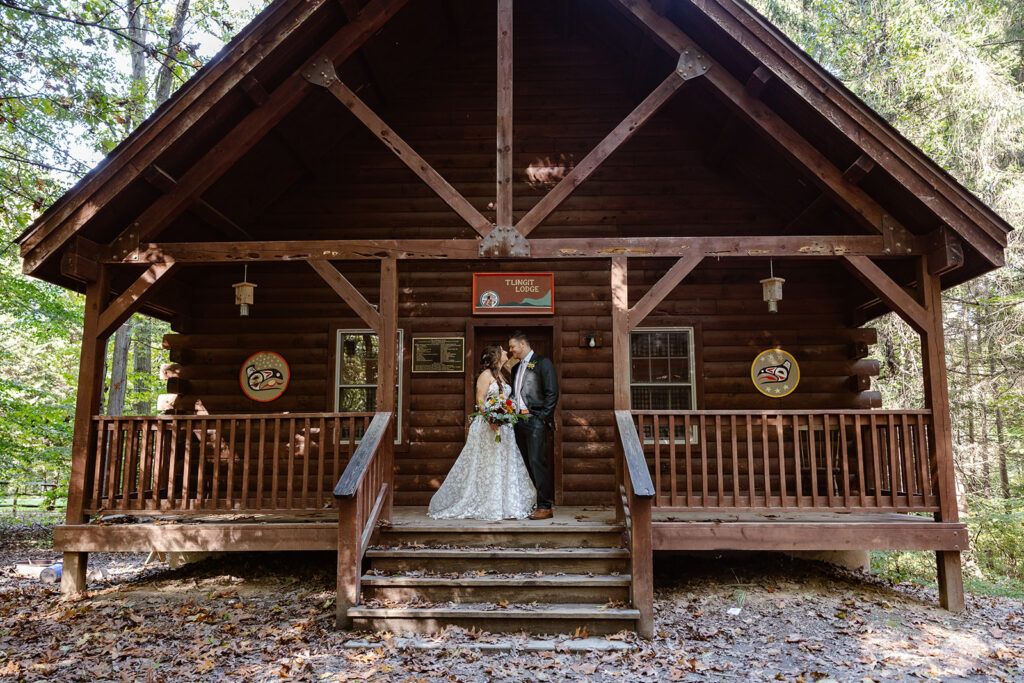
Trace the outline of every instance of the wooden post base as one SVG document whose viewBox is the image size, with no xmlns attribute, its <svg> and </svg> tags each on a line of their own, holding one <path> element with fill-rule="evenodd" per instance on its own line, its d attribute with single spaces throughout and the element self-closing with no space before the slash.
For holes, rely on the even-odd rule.
<svg viewBox="0 0 1024 683">
<path fill-rule="evenodd" d="M 63 596 L 69 597 L 82 592 L 86 591 L 86 580 L 88 553 L 82 552 L 64 552 L 63 559 L 60 591 Z"/>
<path fill-rule="evenodd" d="M 964 611 L 965 605 L 964 587 L 961 566 L 961 553 L 957 551 L 936 551 L 937 565 L 937 579 L 941 606 L 948 611 L 956 613 Z"/>
</svg>

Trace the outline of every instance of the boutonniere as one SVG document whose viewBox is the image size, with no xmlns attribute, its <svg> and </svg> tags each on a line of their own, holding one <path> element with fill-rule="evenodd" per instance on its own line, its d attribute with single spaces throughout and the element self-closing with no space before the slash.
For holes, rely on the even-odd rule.
<svg viewBox="0 0 1024 683">
<path fill-rule="evenodd" d="M 527 367 L 528 370 L 533 370 L 534 368 L 536 363 L 531 361 L 532 362 L 527 363 L 526 367 Z"/>
</svg>

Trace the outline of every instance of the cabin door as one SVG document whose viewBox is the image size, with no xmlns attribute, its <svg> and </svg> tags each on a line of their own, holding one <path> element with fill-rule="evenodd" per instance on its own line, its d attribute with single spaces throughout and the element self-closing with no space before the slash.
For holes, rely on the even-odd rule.
<svg viewBox="0 0 1024 683">
<path fill-rule="evenodd" d="M 473 371 L 467 374 L 467 380 L 475 384 L 476 378 L 479 374 L 480 354 L 487 345 L 498 344 L 507 351 L 509 335 L 515 329 L 519 329 L 526 333 L 534 352 L 538 355 L 552 359 L 553 338 L 553 330 L 551 326 L 542 326 L 530 327 L 492 326 L 475 326 L 474 333 L 474 347 L 470 356 Z M 548 440 L 548 466 L 555 484 L 555 494 L 556 502 L 561 501 L 561 493 L 558 489 L 558 485 L 561 481 L 561 473 L 555 471 L 554 443 L 555 439 L 553 435 Z M 511 369 L 517 361 L 511 358 L 507 369 L 508 377 L 511 377 Z"/>
</svg>

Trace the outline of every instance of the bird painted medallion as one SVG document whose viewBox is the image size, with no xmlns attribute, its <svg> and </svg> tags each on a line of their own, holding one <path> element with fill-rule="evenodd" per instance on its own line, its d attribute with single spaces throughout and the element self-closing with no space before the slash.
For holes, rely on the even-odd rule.
<svg viewBox="0 0 1024 683">
<path fill-rule="evenodd" d="M 796 359 L 788 352 L 778 349 L 768 349 L 758 354 L 751 366 L 751 378 L 755 386 L 762 394 L 774 398 L 778 398 L 789 395 L 796 389 L 800 379 L 800 370 Z"/>
<path fill-rule="evenodd" d="M 282 356 L 276 353 L 268 351 L 261 351 L 249 357 L 242 365 L 239 378 L 241 387 L 246 396 L 256 401 L 263 402 L 273 401 L 281 396 L 287 387 L 290 379 L 290 370 L 288 364 Z"/>
</svg>

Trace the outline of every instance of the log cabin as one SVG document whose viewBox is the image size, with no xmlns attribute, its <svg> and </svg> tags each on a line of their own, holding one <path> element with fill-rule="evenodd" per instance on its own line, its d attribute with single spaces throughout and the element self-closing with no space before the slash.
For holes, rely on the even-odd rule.
<svg viewBox="0 0 1024 683">
<path fill-rule="evenodd" d="M 67 518 L 54 537 L 64 556 L 63 591 L 84 591 L 88 553 L 116 551 L 336 551 L 339 627 L 433 630 L 450 623 L 482 628 L 653 632 L 653 560 L 659 551 L 905 549 L 935 552 L 942 606 L 964 608 L 960 558 L 969 541 L 956 505 L 940 292 L 1000 266 L 1011 227 L 741 0 L 277 0 L 19 238 L 25 273 L 85 293 L 86 306 Z M 464 443 L 480 349 L 521 327 L 557 368 L 561 392 L 551 444 L 557 514 L 546 522 L 433 522 L 424 510 Z M 169 321 L 167 389 L 156 416 L 102 416 L 103 357 L 108 337 L 134 312 Z M 877 333 L 865 323 L 893 311 L 921 337 L 924 407 L 885 411 L 870 383 L 880 364 L 869 356 Z M 114 514 L 133 523 L 94 524 Z M 503 597 L 522 604 L 487 609 Z"/>
</svg>

